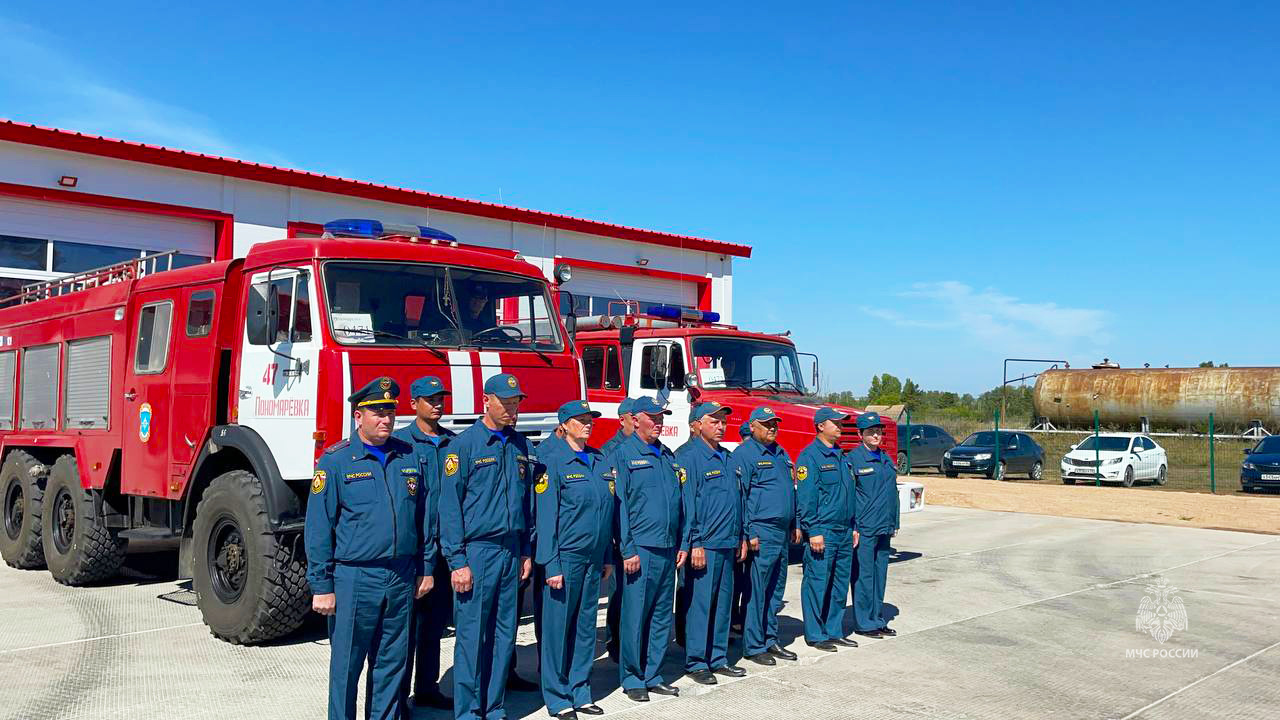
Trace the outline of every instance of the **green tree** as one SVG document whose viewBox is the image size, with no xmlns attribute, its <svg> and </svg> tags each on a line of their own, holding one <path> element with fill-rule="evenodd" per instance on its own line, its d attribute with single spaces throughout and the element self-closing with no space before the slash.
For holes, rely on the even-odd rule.
<svg viewBox="0 0 1280 720">
<path fill-rule="evenodd" d="M 898 378 L 888 373 L 884 373 L 877 378 L 873 377 L 868 394 L 868 404 L 880 404 L 889 405 L 901 402 L 902 390 L 902 383 Z"/>
</svg>

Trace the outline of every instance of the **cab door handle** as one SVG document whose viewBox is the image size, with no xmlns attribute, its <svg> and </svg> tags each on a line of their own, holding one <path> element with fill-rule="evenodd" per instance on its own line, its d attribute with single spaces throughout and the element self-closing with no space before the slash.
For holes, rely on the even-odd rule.
<svg viewBox="0 0 1280 720">
<path fill-rule="evenodd" d="M 132 389 L 124 394 L 124 399 L 128 401 L 134 401 L 137 396 L 137 392 Z"/>
</svg>

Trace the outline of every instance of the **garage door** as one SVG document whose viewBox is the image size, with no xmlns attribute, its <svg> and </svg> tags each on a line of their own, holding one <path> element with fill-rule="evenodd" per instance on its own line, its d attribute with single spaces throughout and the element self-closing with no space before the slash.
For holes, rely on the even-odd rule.
<svg viewBox="0 0 1280 720">
<path fill-rule="evenodd" d="M 210 261 L 214 250 L 215 227 L 212 222 L 33 200 L 0 197 L 0 297 L 12 294 L 25 284 L 104 266 L 153 253 L 171 250 L 179 251 L 175 267 Z"/>
<path fill-rule="evenodd" d="M 614 302 L 613 313 L 619 312 L 618 300 L 636 300 L 642 305 L 666 304 L 692 308 L 697 308 L 697 288 L 696 283 L 667 279 L 574 268 L 572 279 L 562 287 L 575 295 L 576 313 L 581 316 L 605 314 L 609 313 L 609 302 Z"/>
</svg>

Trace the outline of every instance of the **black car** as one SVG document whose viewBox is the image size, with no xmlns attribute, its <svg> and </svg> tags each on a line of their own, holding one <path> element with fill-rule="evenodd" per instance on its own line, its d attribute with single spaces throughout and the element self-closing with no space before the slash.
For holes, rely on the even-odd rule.
<svg viewBox="0 0 1280 720">
<path fill-rule="evenodd" d="M 1241 467 L 1241 484 L 1243 492 L 1254 492 L 1265 488 L 1280 489 L 1280 436 L 1270 436 L 1260 440 L 1256 446 L 1245 451 L 1246 456 Z"/>
<path fill-rule="evenodd" d="M 899 474 L 908 474 L 912 468 L 931 467 L 942 470 L 943 454 L 956 445 L 955 439 L 941 427 L 926 424 L 920 425 L 913 424 L 909 426 L 910 467 L 908 467 L 907 449 L 900 446 L 897 459 Z"/>
<path fill-rule="evenodd" d="M 942 469 L 947 477 L 957 477 L 960 473 L 984 475 L 989 478 L 1004 479 L 1007 473 L 1025 473 L 1033 480 L 1039 481 L 1043 474 L 1044 450 L 1035 440 L 1025 433 L 1013 431 L 1000 431 L 999 469 L 994 468 L 996 436 L 996 431 L 981 431 L 972 434 L 962 443 L 943 454 Z"/>
</svg>

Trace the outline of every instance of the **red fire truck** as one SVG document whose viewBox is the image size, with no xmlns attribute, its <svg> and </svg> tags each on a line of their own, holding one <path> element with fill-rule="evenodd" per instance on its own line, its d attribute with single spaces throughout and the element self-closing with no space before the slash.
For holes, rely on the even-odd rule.
<svg viewBox="0 0 1280 720">
<path fill-rule="evenodd" d="M 555 427 L 555 411 L 563 402 L 583 396 L 580 367 L 553 304 L 553 291 L 538 268 L 509 251 L 460 246 L 451 236 L 428 227 L 391 228 L 372 221 L 339 221 L 320 239 L 283 239 L 254 245 L 245 258 L 161 271 L 174 257 L 166 253 L 31 286 L 0 309 L 0 485 L 4 530 L 0 535 L 0 555 L 15 568 L 47 568 L 57 581 L 70 585 L 93 583 L 117 572 L 130 539 L 170 539 L 178 545 L 180 575 L 191 578 L 205 622 L 216 636 L 235 643 L 259 642 L 286 634 L 299 626 L 310 605 L 301 534 L 313 463 L 323 448 L 351 434 L 348 394 L 382 374 L 401 384 L 399 425 L 412 421 L 406 389 L 419 375 L 436 374 L 451 388 L 444 423 L 458 430 L 478 420 L 484 380 L 501 372 L 515 373 L 529 393 L 516 428 L 534 439 L 544 437 Z"/>
<path fill-rule="evenodd" d="M 843 424 L 840 446 L 847 450 L 860 443 L 853 416 L 861 410 L 828 404 L 813 395 L 819 377 L 816 355 L 806 374 L 793 343 L 788 336 L 750 332 L 719 322 L 719 314 L 668 306 L 639 307 L 634 301 L 618 301 L 610 306 L 611 314 L 577 319 L 576 341 L 582 357 L 587 394 L 594 408 L 604 413 L 592 435 L 601 443 L 617 430 L 617 404 L 626 396 L 650 395 L 664 401 L 673 412 L 663 431 L 662 441 L 674 449 L 689 439 L 687 419 L 691 403 L 716 401 L 736 409 L 726 434 L 726 446 L 735 447 L 740 440 L 739 427 L 746 414 L 759 405 L 770 405 L 781 419 L 778 441 L 793 459 L 813 438 L 812 418 L 817 409 L 825 404 L 851 415 Z M 899 482 L 902 512 L 923 509 L 923 484 Z M 896 458 L 898 440 L 896 423 L 887 417 L 884 449 Z"/>
</svg>

